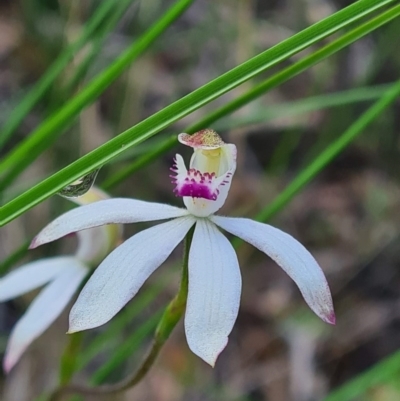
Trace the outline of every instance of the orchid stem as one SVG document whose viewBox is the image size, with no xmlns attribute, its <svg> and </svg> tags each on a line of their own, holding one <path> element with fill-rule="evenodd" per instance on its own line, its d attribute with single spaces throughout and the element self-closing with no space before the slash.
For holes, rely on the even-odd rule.
<svg viewBox="0 0 400 401">
<path fill-rule="evenodd" d="M 49 396 L 48 401 L 59 401 L 65 396 L 75 394 L 86 396 L 94 395 L 99 396 L 103 395 L 118 394 L 138 384 L 146 375 L 154 363 L 161 349 L 185 311 L 188 291 L 188 271 L 189 251 L 194 231 L 193 227 L 185 237 L 184 246 L 184 251 L 181 281 L 179 291 L 166 308 L 156 328 L 152 345 L 140 366 L 130 375 L 121 381 L 117 383 L 109 385 L 103 385 L 95 387 L 88 387 L 74 384 L 61 386 L 54 390 Z"/>
<path fill-rule="evenodd" d="M 68 336 L 68 342 L 61 358 L 61 363 L 59 381 L 61 386 L 67 385 L 71 379 L 75 369 L 77 361 L 77 355 L 79 352 L 82 340 L 82 333 L 78 332 L 80 333 L 75 333 Z"/>
</svg>

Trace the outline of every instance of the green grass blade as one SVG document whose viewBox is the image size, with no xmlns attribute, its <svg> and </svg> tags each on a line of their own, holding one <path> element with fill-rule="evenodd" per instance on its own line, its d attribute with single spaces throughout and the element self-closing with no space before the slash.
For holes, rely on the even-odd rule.
<svg viewBox="0 0 400 401">
<path fill-rule="evenodd" d="M 19 145 L 0 161 L 0 173 L 2 174 L 6 169 L 12 168 L 11 172 L 4 178 L 0 181 L 0 191 L 10 184 L 45 148 L 51 144 L 62 131 L 61 130 L 72 124 L 73 120 L 78 114 L 83 109 L 89 105 L 118 77 L 129 67 L 134 60 L 147 49 L 193 2 L 193 0 L 179 0 L 155 23 L 133 44 L 105 70 L 96 77 L 79 93 L 61 109 L 48 118 Z"/>
<path fill-rule="evenodd" d="M 13 266 L 17 263 L 26 255 L 30 242 L 31 241 L 26 241 L 21 245 L 10 255 L 0 263 L 0 275 L 2 275 L 6 273 Z"/>
<path fill-rule="evenodd" d="M 48 69 L 41 79 L 39 80 L 11 113 L 0 133 L 0 149 L 1 149 L 25 117 L 34 106 L 51 86 L 54 81 L 64 69 L 76 53 L 84 46 L 91 35 L 96 30 L 107 15 L 115 5 L 114 0 L 106 0 L 101 3 L 90 20 L 86 25 L 81 35 L 77 41 L 73 43 L 65 49 Z"/>
<path fill-rule="evenodd" d="M 98 385 L 102 383 L 125 361 L 138 350 L 142 342 L 155 330 L 164 310 L 161 310 L 152 316 L 136 330 L 131 335 L 127 340 L 116 349 L 108 361 L 95 372 L 90 381 L 92 385 Z"/>
<path fill-rule="evenodd" d="M 365 393 L 370 388 L 377 385 L 399 377 L 400 373 L 400 351 L 398 351 L 379 362 L 363 373 L 362 373 L 355 378 L 351 380 L 332 392 L 322 400 L 324 401 L 345 401 L 354 400 Z"/>
<path fill-rule="evenodd" d="M 160 283 L 152 287 L 147 289 L 132 300 L 130 304 L 109 323 L 105 331 L 97 335 L 93 340 L 82 352 L 78 357 L 78 360 L 76 366 L 76 371 L 84 369 L 87 365 L 99 352 L 103 351 L 110 339 L 115 338 L 116 333 L 120 332 L 146 307 L 154 300 L 156 296 L 160 294 L 162 287 Z"/>
<path fill-rule="evenodd" d="M 251 124 L 263 123 L 281 117 L 290 117 L 324 109 L 336 107 L 375 100 L 383 95 L 392 84 L 383 84 L 369 87 L 361 87 L 324 95 L 313 96 L 296 101 L 270 106 L 266 109 L 261 110 L 244 117 L 232 118 L 214 124 L 214 129 L 219 130 L 227 130 L 244 126 Z"/>
<path fill-rule="evenodd" d="M 0 210 L 0 225 L 4 225 L 80 177 L 101 166 L 122 152 L 127 148 L 141 142 L 157 133 L 179 119 L 251 78 L 260 72 L 303 49 L 309 45 L 358 19 L 381 6 L 391 3 L 391 1 L 378 1 L 361 0 L 308 28 L 244 63 L 191 93 L 121 134 L 43 181 L 5 205 Z"/>
<path fill-rule="evenodd" d="M 96 58 L 96 55 L 99 54 L 106 38 L 108 33 L 112 31 L 120 20 L 127 9 L 135 0 L 120 0 L 115 7 L 114 13 L 110 17 L 103 25 L 101 31 L 93 41 L 92 47 L 81 63 L 76 68 L 72 76 L 63 89 L 63 94 L 62 98 L 66 99 L 75 89 L 93 63 Z"/>
<path fill-rule="evenodd" d="M 169 150 L 177 143 L 177 139 L 176 135 L 174 135 L 169 137 L 156 146 L 156 148 L 151 152 L 149 152 L 138 158 L 132 163 L 109 177 L 102 183 L 101 188 L 107 191 L 113 188 L 127 178 L 134 172 L 155 160 L 160 156 L 164 154 Z"/>
<path fill-rule="evenodd" d="M 300 173 L 275 200 L 256 216 L 256 219 L 260 221 L 268 221 L 281 210 L 321 171 L 350 144 L 359 135 L 388 107 L 400 96 L 400 81 L 397 82 L 391 86 L 381 98 L 377 101 L 358 119 L 335 141 L 324 151 L 317 156 L 311 164 L 302 171 Z"/>
</svg>

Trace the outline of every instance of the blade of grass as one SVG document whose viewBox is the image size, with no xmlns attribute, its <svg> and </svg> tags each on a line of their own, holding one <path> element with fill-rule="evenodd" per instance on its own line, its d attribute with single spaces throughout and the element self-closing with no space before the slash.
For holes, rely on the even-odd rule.
<svg viewBox="0 0 400 401">
<path fill-rule="evenodd" d="M 235 118 L 230 118 L 213 125 L 215 130 L 227 130 L 252 124 L 263 123 L 280 117 L 284 117 L 300 115 L 323 109 L 370 101 L 374 100 L 382 96 L 392 84 L 384 84 L 368 87 L 362 87 L 334 93 L 330 93 L 325 95 L 314 96 L 297 101 L 289 102 L 282 104 L 268 106 L 268 109 L 263 109 L 247 116 Z"/>
<path fill-rule="evenodd" d="M 8 185 L 46 148 L 50 145 L 62 131 L 60 130 L 70 125 L 81 110 L 89 105 L 118 77 L 126 70 L 136 58 L 149 48 L 152 43 L 192 4 L 194 0 L 177 0 L 171 8 L 139 38 L 125 51 L 111 65 L 98 75 L 79 93 L 61 109 L 48 118 L 38 127 L 20 144 L 0 161 L 0 173 L 4 173 L 7 169 L 11 168 L 10 173 L 0 181 L 0 191 Z"/>
<path fill-rule="evenodd" d="M 86 23 L 82 33 L 78 40 L 70 45 L 63 51 L 49 68 L 43 76 L 32 88 L 22 100 L 18 104 L 14 109 L 4 125 L 0 133 L 0 150 L 17 128 L 28 113 L 46 92 L 50 87 L 54 81 L 64 69 L 74 56 L 86 43 L 91 36 L 115 5 L 114 0 L 102 1 L 90 20 Z"/>
<path fill-rule="evenodd" d="M 21 245 L 10 255 L 0 263 L 0 275 L 4 274 L 13 266 L 25 256 L 27 252 L 30 242 L 31 241 L 26 241 Z"/>
<path fill-rule="evenodd" d="M 369 389 L 377 385 L 399 377 L 400 371 L 400 350 L 399 350 L 376 364 L 366 371 L 333 391 L 322 400 L 325 401 L 344 401 L 353 400 L 362 395 Z"/>
<path fill-rule="evenodd" d="M 155 313 L 142 324 L 126 339 L 103 365 L 95 371 L 90 380 L 90 384 L 93 386 L 99 385 L 105 382 L 108 377 L 114 373 L 116 369 L 137 351 L 143 342 L 156 328 L 164 311 L 163 309 Z M 48 400 L 49 398 L 46 394 L 42 397 L 38 397 L 35 401 L 44 400 Z M 81 400 L 81 396 L 73 396 L 68 399 L 76 401 Z"/>
<path fill-rule="evenodd" d="M 324 151 L 317 156 L 312 163 L 302 170 L 296 178 L 277 196 L 275 200 L 257 215 L 256 219 L 260 221 L 268 221 L 288 204 L 305 186 L 352 142 L 356 139 L 358 135 L 365 131 L 366 127 L 370 124 L 388 107 L 400 96 L 400 79 L 389 88 L 383 96 L 377 101 L 364 113 L 336 140 Z"/>
<path fill-rule="evenodd" d="M 179 119 L 244 82 L 252 77 L 320 39 L 332 33 L 365 15 L 372 10 L 391 2 L 387 1 L 378 3 L 365 0 L 356 3 L 295 35 L 217 78 L 136 125 L 43 181 L 5 205 L 0 210 L 0 226 L 7 223 L 58 191 L 73 181 L 99 167 L 128 148 L 152 136 Z M 379 16 L 386 22 L 398 16 L 400 8 L 397 6 Z"/>
<path fill-rule="evenodd" d="M 105 364 L 98 369 L 91 378 L 90 383 L 93 385 L 103 384 L 109 375 L 133 354 L 137 351 L 141 344 L 155 329 L 164 311 L 163 308 L 152 316 L 132 333 L 127 340 L 116 349 Z"/>
<path fill-rule="evenodd" d="M 163 287 L 160 283 L 159 283 L 147 289 L 133 300 L 123 312 L 115 317 L 108 325 L 105 331 L 97 335 L 93 340 L 82 352 L 79 356 L 76 366 L 76 371 L 84 369 L 87 365 L 99 352 L 104 350 L 105 345 L 130 322 L 147 306 L 154 300 L 157 295 L 159 295 Z M 166 283 L 163 279 L 163 285 Z"/>
<path fill-rule="evenodd" d="M 72 94 L 74 90 L 87 72 L 89 68 L 93 63 L 97 56 L 100 52 L 108 33 L 113 30 L 132 2 L 132 0 L 120 0 L 115 7 L 115 11 L 104 24 L 101 31 L 93 41 L 92 47 L 81 62 L 76 68 L 73 75 L 63 89 L 63 98 L 65 99 Z"/>
<path fill-rule="evenodd" d="M 102 183 L 101 188 L 108 191 L 130 176 L 133 172 L 138 170 L 156 159 L 170 149 L 176 144 L 177 140 L 176 134 L 169 137 L 156 146 L 156 148 L 152 152 L 148 152 L 142 156 L 137 158 L 133 163 L 121 169 L 117 172 L 109 177 Z"/>
</svg>

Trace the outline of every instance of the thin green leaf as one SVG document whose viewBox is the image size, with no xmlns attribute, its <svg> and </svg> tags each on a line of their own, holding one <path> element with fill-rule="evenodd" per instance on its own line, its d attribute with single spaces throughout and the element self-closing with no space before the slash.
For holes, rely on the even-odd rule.
<svg viewBox="0 0 400 401">
<path fill-rule="evenodd" d="M 365 131 L 366 127 L 370 124 L 388 107 L 400 96 L 400 79 L 388 89 L 384 95 L 377 101 L 336 140 L 324 151 L 319 154 L 310 165 L 305 168 L 285 189 L 276 199 L 256 216 L 256 219 L 260 221 L 268 221 L 286 206 L 305 186 L 352 142 L 356 139 L 358 135 Z"/>
<path fill-rule="evenodd" d="M 110 374 L 137 351 L 144 340 L 155 330 L 164 310 L 161 310 L 152 316 L 132 333 L 126 341 L 118 347 L 104 365 L 95 372 L 90 381 L 92 385 L 98 385 L 104 382 Z"/>
<path fill-rule="evenodd" d="M 110 17 L 103 25 L 101 30 L 97 36 L 93 40 L 92 47 L 77 67 L 76 65 L 73 75 L 62 90 L 64 100 L 68 96 L 73 93 L 79 83 L 87 72 L 90 67 L 96 59 L 96 57 L 100 52 L 103 46 L 108 33 L 112 31 L 123 15 L 134 0 L 120 0 L 115 6 L 114 13 Z"/>
<path fill-rule="evenodd" d="M 363 373 L 362 373 L 355 378 L 351 380 L 332 392 L 322 400 L 325 401 L 346 401 L 353 400 L 362 395 L 369 389 L 375 386 L 386 382 L 392 379 L 398 380 L 400 372 L 400 350 L 379 362 Z"/>
<path fill-rule="evenodd" d="M 177 139 L 176 135 L 174 135 L 169 137 L 156 146 L 156 147 L 152 152 L 148 152 L 142 156 L 137 158 L 133 163 L 120 170 L 108 178 L 102 183 L 101 188 L 107 191 L 111 189 L 130 176 L 134 172 L 145 166 L 153 161 L 173 147 L 177 143 Z"/>
<path fill-rule="evenodd" d="M 101 3 L 90 20 L 86 23 L 83 31 L 78 40 L 67 47 L 58 57 L 48 69 L 41 79 L 37 82 L 23 99 L 19 103 L 10 114 L 0 133 L 0 150 L 28 113 L 46 92 L 78 51 L 84 46 L 90 37 L 102 22 L 115 5 L 114 0 L 106 0 Z"/>
<path fill-rule="evenodd" d="M 5 274 L 8 270 L 18 262 L 26 255 L 30 242 L 31 241 L 26 241 L 21 245 L 10 255 L 0 263 L 0 275 L 1 275 Z"/>
<path fill-rule="evenodd" d="M 308 113 L 329 108 L 370 101 L 381 97 L 392 84 L 384 84 L 375 86 L 355 88 L 334 93 L 329 93 L 324 95 L 314 96 L 296 101 L 265 107 L 246 116 L 226 119 L 213 125 L 215 130 L 227 130 L 244 126 L 251 124 L 264 123 L 280 117 L 289 117 Z"/>
<path fill-rule="evenodd" d="M 73 181 L 99 167 L 128 148 L 152 136 L 179 119 L 244 82 L 252 77 L 321 39 L 382 6 L 393 2 L 389 0 L 379 2 L 368 0 L 361 0 L 308 28 L 244 63 L 191 93 L 121 134 L 35 186 L 7 204 L 0 209 L 0 225 L 4 225 L 35 205 L 39 203 Z M 396 17 L 399 13 L 399 5 L 383 14 L 388 21 Z"/>
<path fill-rule="evenodd" d="M 111 339 L 115 338 L 116 334 L 122 331 L 138 314 L 154 300 L 156 296 L 160 294 L 162 287 L 159 283 L 147 289 L 142 293 L 136 297 L 132 301 L 128 306 L 109 323 L 105 331 L 98 334 L 93 340 L 82 352 L 79 356 L 76 366 L 76 371 L 82 370 L 96 355 L 103 351 Z M 165 284 L 164 279 L 163 282 Z"/>
</svg>

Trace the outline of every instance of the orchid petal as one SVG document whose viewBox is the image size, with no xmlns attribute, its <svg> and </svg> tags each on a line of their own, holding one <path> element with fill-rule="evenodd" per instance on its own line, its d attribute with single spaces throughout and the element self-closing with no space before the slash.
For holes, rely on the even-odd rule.
<svg viewBox="0 0 400 401">
<path fill-rule="evenodd" d="M 76 262 L 74 257 L 68 257 L 55 257 L 43 259 L 37 261 L 31 262 L 16 269 L 0 279 L 0 302 L 2 302 L 15 298 L 47 283 L 67 269 Z"/>
<path fill-rule="evenodd" d="M 45 287 L 32 303 L 23 316 L 18 322 L 12 332 L 8 344 L 3 364 L 6 372 L 10 371 L 17 362 L 27 347 L 51 325 L 61 313 L 73 296 L 85 276 L 89 272 L 88 268 L 76 259 L 70 265 L 49 284 Z"/>
<path fill-rule="evenodd" d="M 220 233 L 216 226 L 207 220 L 198 220 L 195 230 L 189 254 L 189 287 L 185 320 L 185 328 L 187 340 L 191 350 L 213 367 L 219 354 L 225 347 L 228 341 L 228 337 L 236 320 L 239 308 L 241 289 L 241 277 L 237 257 L 233 248 L 224 235 Z"/>
<path fill-rule="evenodd" d="M 71 311 L 69 333 L 97 327 L 109 321 L 137 292 L 146 280 L 167 258 L 173 250 L 182 240 L 195 221 L 194 217 L 188 216 L 161 224 L 140 232 L 126 241 L 108 256 L 95 271 L 82 291 Z"/>
<path fill-rule="evenodd" d="M 314 258 L 307 250 L 307 249 L 291 236 L 278 229 L 266 224 L 243 218 L 233 218 L 218 216 L 214 216 L 210 219 L 216 224 L 225 230 L 243 239 L 271 257 L 295 282 L 299 288 L 305 300 L 312 310 L 324 321 L 331 324 L 335 324 L 335 317 L 331 295 L 328 284 L 323 272 Z"/>
<path fill-rule="evenodd" d="M 34 239 L 31 244 L 30 248 L 35 248 L 41 245 L 58 239 L 68 234 L 82 230 L 107 224 L 118 223 L 129 223 L 150 221 L 174 218 L 184 216 L 188 214 L 187 210 L 163 204 L 148 202 L 133 199 L 117 198 L 115 199 L 109 199 L 96 202 L 76 208 L 60 216 L 43 229 Z"/>
</svg>

